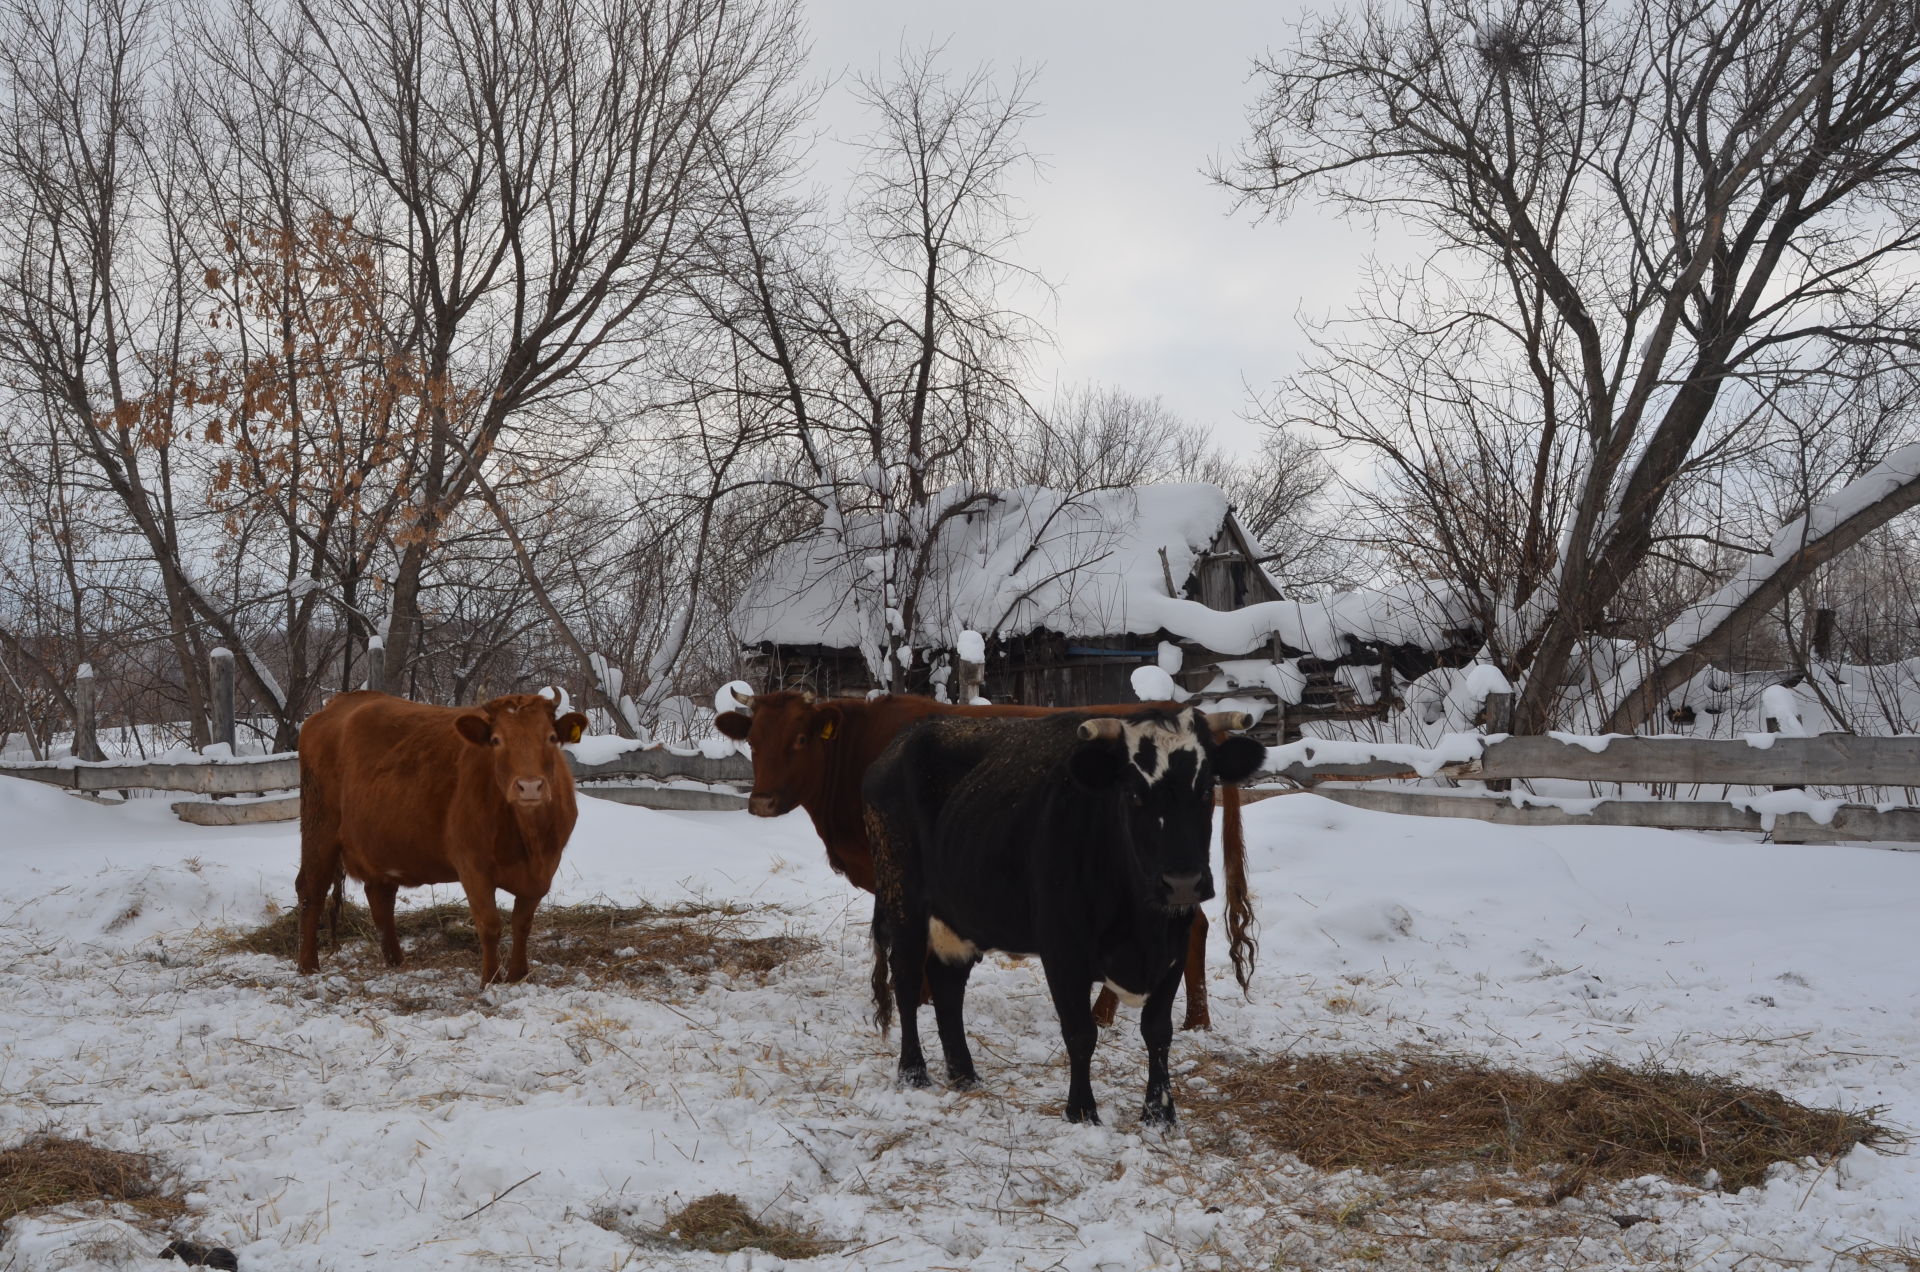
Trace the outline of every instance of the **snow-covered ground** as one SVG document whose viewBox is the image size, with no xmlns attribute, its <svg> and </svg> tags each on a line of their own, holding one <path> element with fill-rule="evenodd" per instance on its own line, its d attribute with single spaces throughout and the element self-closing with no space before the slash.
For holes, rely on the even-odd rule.
<svg viewBox="0 0 1920 1272">
<path fill-rule="evenodd" d="M 101 808 L 33 783 L 0 782 L 0 1145 L 46 1128 L 158 1153 L 198 1190 L 178 1234 L 236 1249 L 242 1269 L 771 1268 L 779 1259 L 640 1249 L 588 1217 L 613 1212 L 643 1226 L 698 1195 L 719 1191 L 848 1246 L 800 1267 L 1113 1269 L 1307 1266 L 1837 1268 L 1920 1239 L 1920 1167 L 1912 1154 L 1858 1151 L 1831 1168 L 1784 1168 L 1765 1187 L 1730 1196 L 1650 1183 L 1543 1212 L 1390 1195 L 1365 1176 L 1319 1174 L 1286 1157 L 1216 1156 L 1183 1129 L 1167 1136 L 1138 1126 L 1143 1060 L 1130 1012 L 1102 1042 L 1094 1078 L 1107 1126 L 1072 1128 L 1058 1118 L 1067 1075 L 1039 968 L 988 960 L 968 1000 L 983 1092 L 896 1092 L 891 1045 L 868 1024 L 866 902 L 831 873 L 804 819 L 658 813 L 588 799 L 554 899 L 674 902 L 693 894 L 775 904 L 823 946 L 760 984 L 722 980 L 640 998 L 565 982 L 536 950 L 533 981 L 475 996 L 472 979 L 422 981 L 440 1006 L 402 1013 L 339 975 L 302 981 L 282 959 L 211 954 L 212 931 L 250 925 L 291 900 L 295 827 L 197 828 L 173 821 L 161 799 Z M 1885 1105 L 1891 1123 L 1920 1127 L 1914 921 L 1920 909 L 1920 855 L 1605 828 L 1534 830 L 1363 813 L 1303 794 L 1260 801 L 1246 813 L 1263 940 L 1253 1002 L 1239 999 L 1216 949 L 1213 1035 L 1177 1035 L 1174 1065 L 1293 1049 L 1445 1048 L 1547 1071 L 1600 1055 L 1729 1074 L 1820 1105 Z M 111 1221 L 54 1218 L 16 1220 L 0 1245 L 0 1270 L 175 1266 L 115 1255 L 162 1244 Z M 1653 1221 L 1622 1229 L 1607 1214 L 1628 1205 Z"/>
</svg>

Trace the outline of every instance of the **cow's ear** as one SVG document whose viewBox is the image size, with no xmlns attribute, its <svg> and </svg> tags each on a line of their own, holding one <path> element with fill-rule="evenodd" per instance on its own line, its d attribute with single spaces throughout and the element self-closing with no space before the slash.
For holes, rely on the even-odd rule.
<svg viewBox="0 0 1920 1272">
<path fill-rule="evenodd" d="M 823 706 L 815 712 L 818 722 L 816 733 L 821 741 L 831 741 L 837 734 L 843 721 L 843 712 L 838 706 Z"/>
<path fill-rule="evenodd" d="M 1125 751 L 1118 743 L 1102 740 L 1081 743 L 1070 752 L 1067 763 L 1069 775 L 1076 784 L 1090 790 L 1106 789 L 1118 782 L 1127 764 Z"/>
<path fill-rule="evenodd" d="M 585 732 L 588 725 L 587 717 L 580 712 L 569 712 L 556 721 L 555 732 L 562 742 L 575 743 L 579 741 Z"/>
<path fill-rule="evenodd" d="M 716 716 L 714 722 L 715 729 L 725 736 L 738 741 L 745 741 L 749 735 L 751 727 L 751 717 L 741 712 L 729 711 Z"/>
<path fill-rule="evenodd" d="M 479 712 L 470 711 L 457 716 L 454 723 L 457 730 L 465 739 L 476 745 L 488 745 L 492 737 L 492 724 L 485 715 Z"/>
<path fill-rule="evenodd" d="M 1213 762 L 1218 781 L 1230 784 L 1241 782 L 1258 771 L 1265 760 L 1266 748 L 1256 740 L 1243 734 L 1230 735 L 1215 747 Z"/>
</svg>

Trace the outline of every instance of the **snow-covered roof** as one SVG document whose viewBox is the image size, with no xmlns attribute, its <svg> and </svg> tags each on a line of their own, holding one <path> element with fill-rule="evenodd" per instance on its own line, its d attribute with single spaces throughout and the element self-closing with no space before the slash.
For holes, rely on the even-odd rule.
<svg viewBox="0 0 1920 1272">
<path fill-rule="evenodd" d="M 1155 485 L 1075 496 L 1037 487 L 1013 488 L 943 526 L 930 561 L 916 626 L 948 645 L 969 629 L 1007 638 L 1044 628 L 1073 639 L 1166 632 L 1224 653 L 1250 653 L 1265 647 L 1274 635 L 1293 648 L 1331 659 L 1348 653 L 1341 636 L 1438 648 L 1448 643 L 1447 631 L 1466 625 L 1464 611 L 1422 584 L 1342 593 L 1323 600 L 1277 600 L 1225 612 L 1169 594 L 1167 579 L 1182 586 L 1232 515 L 1225 493 L 1215 485 L 1197 483 Z M 859 648 L 877 597 L 878 519 L 853 522 L 843 539 L 824 527 L 774 553 L 734 609 L 735 629 L 746 643 Z"/>
</svg>

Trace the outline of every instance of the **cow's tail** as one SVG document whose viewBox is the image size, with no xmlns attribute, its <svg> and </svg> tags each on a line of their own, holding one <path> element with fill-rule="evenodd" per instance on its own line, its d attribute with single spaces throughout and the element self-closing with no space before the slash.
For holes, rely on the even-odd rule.
<svg viewBox="0 0 1920 1272">
<path fill-rule="evenodd" d="M 330 948 L 338 949 L 339 945 L 338 927 L 342 908 L 345 875 L 344 862 L 340 861 L 336 865 L 328 906 L 328 938 Z"/>
<path fill-rule="evenodd" d="M 894 1007 L 890 968 L 890 941 L 887 934 L 887 926 L 877 904 L 872 924 L 873 964 L 871 975 L 871 987 L 874 998 L 874 1021 L 883 1036 L 889 1034 L 893 1020 Z"/>
<path fill-rule="evenodd" d="M 873 1020 L 883 1036 L 890 1033 L 894 1012 L 894 998 L 890 968 L 891 954 L 891 925 L 888 920 L 889 896 L 897 897 L 899 890 L 897 866 L 890 848 L 883 819 L 871 807 L 864 809 L 865 828 L 875 870 L 875 901 L 870 931 L 873 955 L 870 983 L 874 1001 Z"/>
<path fill-rule="evenodd" d="M 1258 951 L 1251 897 L 1247 881 L 1246 859 L 1242 811 L 1242 792 L 1237 786 L 1225 785 L 1221 789 L 1222 821 L 1222 854 L 1226 878 L 1225 901 L 1229 948 L 1236 978 L 1245 996 L 1250 996 L 1250 982 Z"/>
</svg>

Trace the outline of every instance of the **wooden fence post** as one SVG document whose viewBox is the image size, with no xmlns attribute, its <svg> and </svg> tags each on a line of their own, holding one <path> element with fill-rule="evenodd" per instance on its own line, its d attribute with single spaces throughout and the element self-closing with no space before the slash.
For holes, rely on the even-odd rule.
<svg viewBox="0 0 1920 1272">
<path fill-rule="evenodd" d="M 378 692 L 386 692 L 386 683 L 384 649 L 384 639 L 376 635 L 369 638 L 366 653 L 367 670 L 366 689 Z"/>
<path fill-rule="evenodd" d="M 72 753 L 78 760 L 97 761 L 106 759 L 97 741 L 97 705 L 95 676 L 91 664 L 82 663 L 76 671 L 73 692 L 75 714 Z"/>
<path fill-rule="evenodd" d="M 958 674 L 957 689 L 955 701 L 961 705 L 971 705 L 980 694 L 984 679 L 985 664 L 981 662 L 958 661 Z"/>
<path fill-rule="evenodd" d="M 236 741 L 235 718 L 235 672 L 232 652 L 224 647 L 216 647 L 209 651 L 212 696 L 211 711 L 211 741 L 215 744 L 226 743 L 231 754 Z"/>
<path fill-rule="evenodd" d="M 1511 734 L 1514 711 L 1514 695 L 1510 692 L 1494 692 L 1486 695 L 1484 707 L 1485 734 Z M 1485 782 L 1485 788 L 1492 792 L 1506 792 L 1511 790 L 1511 779 L 1493 779 Z"/>
</svg>

